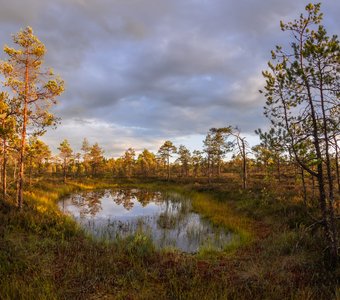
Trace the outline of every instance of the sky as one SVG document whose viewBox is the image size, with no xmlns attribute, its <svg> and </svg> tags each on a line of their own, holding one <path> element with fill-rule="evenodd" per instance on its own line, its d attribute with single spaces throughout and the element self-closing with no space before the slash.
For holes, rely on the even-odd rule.
<svg viewBox="0 0 340 300">
<path fill-rule="evenodd" d="M 204 136 L 211 127 L 237 126 L 247 138 L 251 147 L 259 142 L 253 130 L 266 127 L 268 122 L 263 115 L 264 97 L 258 91 L 263 88 L 264 82 L 261 72 L 266 69 L 271 50 L 278 44 L 287 44 L 290 36 L 279 29 L 280 20 L 288 21 L 297 18 L 308 2 L 297 0 L 109 0 L 0 0 L 0 45 L 11 44 L 11 35 L 28 26 L 32 27 L 34 32 L 47 48 L 44 66 L 53 68 L 65 81 L 65 92 L 58 100 L 58 105 L 52 110 L 62 121 L 55 131 L 50 128 L 42 140 L 49 144 L 54 152 L 63 139 L 68 139 L 75 151 L 79 151 L 85 136 L 92 144 L 98 142 L 107 157 L 119 157 L 129 146 L 139 151 L 145 148 L 156 152 L 165 140 L 172 140 L 176 145 L 183 144 L 192 149 L 201 149 Z M 329 34 L 339 34 L 340 24 L 340 0 L 328 0 L 321 3 L 324 14 L 324 23 Z M 1 53 L 0 58 L 5 59 L 5 55 Z"/>
</svg>

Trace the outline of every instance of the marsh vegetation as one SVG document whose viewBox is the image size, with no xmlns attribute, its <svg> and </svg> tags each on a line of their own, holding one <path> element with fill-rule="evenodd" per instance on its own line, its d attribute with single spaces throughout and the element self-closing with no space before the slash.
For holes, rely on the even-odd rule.
<svg viewBox="0 0 340 300">
<path fill-rule="evenodd" d="M 207 248 L 218 250 L 224 250 L 232 240 L 237 238 L 237 234 L 229 232 L 224 228 L 214 225 L 206 219 L 193 211 L 190 197 L 168 191 L 164 193 L 150 190 L 128 189 L 116 190 L 94 191 L 74 194 L 63 199 L 59 204 L 62 211 L 73 216 L 86 231 L 101 239 L 119 240 L 131 236 L 138 235 L 152 240 L 157 249 L 175 248 L 188 253 L 198 253 L 200 249 Z"/>
<path fill-rule="evenodd" d="M 119 157 L 107 157 L 98 143 L 90 144 L 86 137 L 77 153 L 67 139 L 63 140 L 54 155 L 47 144 L 38 139 L 48 127 L 57 125 L 58 119 L 49 110 L 64 90 L 64 81 L 42 66 L 46 48 L 29 26 L 13 36 L 14 48 L 5 45 L 6 60 L 0 62 L 0 79 L 2 84 L 0 94 L 1 193 L 0 208 L 0 299 L 260 299 L 340 299 L 339 282 L 340 179 L 339 162 L 339 78 L 340 48 L 337 36 L 328 36 L 322 24 L 321 4 L 309 4 L 298 20 L 281 24 L 281 29 L 292 33 L 292 42 L 287 50 L 277 46 L 263 75 L 266 81 L 262 94 L 266 100 L 264 111 L 271 124 L 267 131 L 256 129 L 260 143 L 250 148 L 245 134 L 236 126 L 213 127 L 208 130 L 200 150 L 191 150 L 166 139 L 156 153 L 145 149 L 138 151 L 130 147 Z"/>
</svg>

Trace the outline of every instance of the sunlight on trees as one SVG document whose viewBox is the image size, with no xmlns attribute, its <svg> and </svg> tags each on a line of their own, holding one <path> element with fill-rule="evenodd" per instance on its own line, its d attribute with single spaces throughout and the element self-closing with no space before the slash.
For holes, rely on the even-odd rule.
<svg viewBox="0 0 340 300">
<path fill-rule="evenodd" d="M 50 204 L 62 195 L 83 188 L 102 188 L 101 195 L 105 194 L 104 189 L 122 184 L 167 188 L 176 188 L 185 183 L 186 192 L 198 191 L 196 206 L 209 212 L 209 217 L 218 225 L 225 217 L 224 213 L 232 208 L 241 211 L 251 220 L 244 221 L 242 216 L 231 220 L 236 223 L 248 223 L 241 226 L 252 227 L 249 231 L 258 241 L 265 242 L 269 250 L 262 256 L 266 259 L 274 253 L 279 261 L 288 254 L 299 263 L 285 262 L 282 269 L 300 284 L 300 269 L 310 270 L 309 261 L 317 261 L 322 268 L 336 269 L 339 255 L 340 173 L 339 167 L 340 105 L 340 44 L 337 36 L 328 36 L 322 22 L 323 17 L 320 11 L 320 4 L 309 4 L 297 20 L 280 24 L 282 32 L 290 35 L 289 47 L 277 46 L 272 52 L 268 67 L 262 74 L 265 80 L 265 86 L 261 93 L 265 99 L 264 115 L 271 122 L 266 130 L 260 128 L 255 130 L 260 143 L 250 148 L 247 133 L 227 120 L 224 126 L 208 128 L 200 149 L 193 150 L 184 145 L 167 140 L 154 146 L 153 150 L 144 149 L 138 145 L 128 145 L 118 157 L 109 157 L 98 142 L 93 143 L 92 135 L 86 133 L 80 147 L 75 141 L 65 139 L 60 142 L 57 153 L 53 153 L 47 144 L 39 139 L 49 127 L 55 127 L 59 120 L 50 112 L 57 99 L 64 91 L 64 81 L 42 66 L 46 50 L 44 44 L 35 36 L 31 27 L 21 30 L 12 37 L 15 48 L 4 46 L 6 60 L 0 61 L 0 170 L 1 189 L 0 216 L 7 224 L 22 217 L 28 229 L 41 238 L 46 230 L 57 231 L 53 226 L 59 226 L 55 239 L 63 243 L 56 246 L 54 255 L 58 255 L 71 244 L 69 238 L 70 225 L 54 210 L 48 215 L 50 207 L 29 203 L 42 199 Z M 117 194 L 117 204 L 129 209 L 133 206 L 131 199 L 134 194 L 122 195 Z M 93 215 L 101 209 L 99 197 L 92 197 L 90 201 L 93 209 L 89 211 Z M 272 269 L 267 274 L 257 271 L 251 259 L 250 272 L 260 274 L 261 278 L 272 277 Z M 80 234 L 78 230 L 73 233 L 77 238 L 77 243 L 93 243 Z M 206 196 L 210 193 L 217 193 L 216 199 L 207 205 Z M 12 230 L 16 226 L 8 226 L 3 230 L 0 225 L 0 238 L 5 237 L 5 230 Z M 310 244 L 315 247 L 316 259 L 309 256 Z M 4 249 L 8 246 L 16 250 L 15 243 L 8 239 Z M 106 247 L 103 253 L 109 253 L 110 244 L 102 243 Z M 254 242 L 256 255 L 260 252 L 258 244 Z M 45 219 L 35 222 L 36 214 Z M 50 186 L 50 190 L 44 194 L 45 184 Z M 312 299 L 307 286 L 305 295 Z M 323 273 L 317 273 L 316 279 L 309 279 L 317 281 Z M 149 204 L 144 196 L 143 207 Z M 155 260 L 149 260 L 152 268 Z M 14 211 L 7 215 L 12 206 Z M 10 256 L 5 252 L 5 259 Z"/>
<path fill-rule="evenodd" d="M 46 50 L 44 44 L 35 36 L 31 27 L 27 27 L 13 36 L 13 42 L 19 48 L 4 47 L 4 51 L 7 55 L 9 59 L 0 62 L 0 70 L 5 79 L 4 86 L 9 88 L 12 97 L 10 106 L 15 106 L 15 115 L 17 122 L 20 126 L 17 132 L 20 141 L 19 150 L 18 195 L 17 200 L 19 209 L 23 203 L 24 174 L 25 154 L 27 135 L 27 130 L 30 129 L 35 135 L 39 135 L 43 134 L 46 127 L 54 125 L 56 121 L 55 117 L 49 112 L 50 106 L 56 103 L 55 100 L 64 90 L 64 83 L 59 77 L 53 77 L 53 70 L 44 71 L 42 68 L 43 60 Z"/>
</svg>

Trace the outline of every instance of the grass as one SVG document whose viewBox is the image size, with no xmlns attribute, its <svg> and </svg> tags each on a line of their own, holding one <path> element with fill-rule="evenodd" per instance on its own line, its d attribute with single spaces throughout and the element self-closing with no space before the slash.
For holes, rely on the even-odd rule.
<svg viewBox="0 0 340 300">
<path fill-rule="evenodd" d="M 340 293 L 337 284 L 339 269 L 329 271 L 321 254 L 325 247 L 321 232 L 316 229 L 312 235 L 307 231 L 308 221 L 305 216 L 304 208 L 300 204 L 289 200 L 287 192 L 285 197 L 265 190 L 243 192 L 224 185 L 207 186 L 203 185 L 180 185 L 164 183 L 142 183 L 132 181 L 124 185 L 156 189 L 171 189 L 192 196 L 194 209 L 209 219 L 217 226 L 224 226 L 237 233 L 240 239 L 234 241 L 227 251 L 219 254 L 204 248 L 198 255 L 185 254 L 171 250 L 156 251 L 151 240 L 143 235 L 137 235 L 114 242 L 95 240 L 85 235 L 73 220 L 61 214 L 55 205 L 60 198 L 79 190 L 113 187 L 113 183 L 93 180 L 86 180 L 82 182 L 72 181 L 66 184 L 50 180 L 45 180 L 33 186 L 25 195 L 26 205 L 20 213 L 11 203 L 0 202 L 0 299 L 185 299 L 336 299 Z"/>
<path fill-rule="evenodd" d="M 229 229 L 231 232 L 235 234 L 233 240 L 227 246 L 225 250 L 229 251 L 233 250 L 234 251 L 240 246 L 250 243 L 253 239 L 255 233 L 251 225 L 251 221 L 247 218 L 239 214 L 235 214 L 235 211 L 232 210 L 230 204 L 226 203 L 227 202 L 216 201 L 212 195 L 208 194 L 196 194 L 192 197 L 193 199 L 193 206 L 194 210 L 209 219 L 214 225 Z"/>
</svg>

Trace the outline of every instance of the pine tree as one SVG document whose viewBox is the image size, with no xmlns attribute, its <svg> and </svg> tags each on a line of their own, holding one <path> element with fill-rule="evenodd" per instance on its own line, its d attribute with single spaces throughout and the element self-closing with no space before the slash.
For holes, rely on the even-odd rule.
<svg viewBox="0 0 340 300">
<path fill-rule="evenodd" d="M 321 22 L 320 4 L 308 4 L 306 8 L 306 15 L 301 14 L 299 19 L 287 23 L 281 22 L 281 30 L 292 33 L 291 49 L 285 50 L 279 45 L 272 53 L 272 59 L 269 63 L 269 70 L 262 73 L 266 79 L 265 93 L 266 99 L 265 114 L 271 121 L 274 126 L 282 128 L 286 131 L 286 140 L 296 161 L 301 167 L 318 181 L 320 211 L 322 216 L 321 223 L 324 228 L 332 259 L 336 262 L 338 253 L 338 239 L 334 213 L 334 203 L 335 199 L 331 159 L 332 145 L 330 137 L 334 136 L 334 130 L 338 129 L 332 125 L 339 122 L 340 116 L 339 104 L 340 86 L 339 76 L 340 64 L 340 46 L 337 36 L 329 37 Z M 305 155 L 310 144 L 313 148 L 312 155 Z"/>
<path fill-rule="evenodd" d="M 65 184 L 67 177 L 67 172 L 68 164 L 70 161 L 73 155 L 73 151 L 68 141 L 68 140 L 64 139 L 60 144 L 60 148 L 59 146 L 58 149 L 60 152 L 60 156 L 63 161 L 63 180 Z"/>
<path fill-rule="evenodd" d="M 31 27 L 27 27 L 13 36 L 13 42 L 19 48 L 15 49 L 5 45 L 4 50 L 8 57 L 8 61 L 0 61 L 1 73 L 5 78 L 5 86 L 10 88 L 18 103 L 18 113 L 17 117 L 20 124 L 19 169 L 17 201 L 19 209 L 23 206 L 24 171 L 25 153 L 27 135 L 27 130 L 29 126 L 37 134 L 43 134 L 46 127 L 55 124 L 56 118 L 48 111 L 51 105 L 56 103 L 55 100 L 64 90 L 64 85 L 62 80 L 53 76 L 53 70 L 44 71 L 42 68 L 43 60 L 46 50 L 43 43 L 35 36 Z"/>
<path fill-rule="evenodd" d="M 171 141 L 168 140 L 164 142 L 164 143 L 159 149 L 158 154 L 159 154 L 161 158 L 165 160 L 167 164 L 167 180 L 170 180 L 171 173 L 170 168 L 170 157 L 172 157 L 172 155 L 170 154 L 176 153 L 177 149 L 173 144 Z"/>
</svg>

